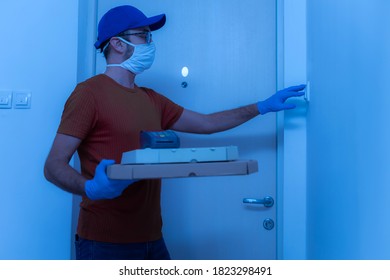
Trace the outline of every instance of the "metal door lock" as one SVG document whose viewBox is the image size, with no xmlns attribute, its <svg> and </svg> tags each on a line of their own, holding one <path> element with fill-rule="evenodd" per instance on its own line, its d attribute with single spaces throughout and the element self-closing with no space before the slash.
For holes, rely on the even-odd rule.
<svg viewBox="0 0 390 280">
<path fill-rule="evenodd" d="M 274 221 L 272 219 L 268 218 L 264 220 L 263 223 L 263 227 L 267 230 L 272 230 L 274 227 Z"/>
</svg>

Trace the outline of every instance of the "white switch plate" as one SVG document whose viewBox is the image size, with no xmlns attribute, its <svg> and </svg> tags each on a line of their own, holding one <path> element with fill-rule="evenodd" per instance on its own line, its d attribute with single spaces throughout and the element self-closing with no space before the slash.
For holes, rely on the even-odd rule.
<svg viewBox="0 0 390 280">
<path fill-rule="evenodd" d="M 0 93 L 0 109 L 10 109 L 12 106 L 12 91 L 8 90 L 1 90 Z"/>
<path fill-rule="evenodd" d="M 27 91 L 14 91 L 13 94 L 14 103 L 13 104 L 15 109 L 27 109 L 31 108 L 31 92 Z"/>
</svg>

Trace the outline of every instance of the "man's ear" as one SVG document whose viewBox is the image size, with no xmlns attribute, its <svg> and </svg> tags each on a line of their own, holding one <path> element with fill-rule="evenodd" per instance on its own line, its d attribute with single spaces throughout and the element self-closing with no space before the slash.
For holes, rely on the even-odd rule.
<svg viewBox="0 0 390 280">
<path fill-rule="evenodd" d="M 124 53 L 126 50 L 126 44 L 121 41 L 121 40 L 116 37 L 112 37 L 109 42 L 112 50 L 113 50 L 118 53 Z"/>
</svg>

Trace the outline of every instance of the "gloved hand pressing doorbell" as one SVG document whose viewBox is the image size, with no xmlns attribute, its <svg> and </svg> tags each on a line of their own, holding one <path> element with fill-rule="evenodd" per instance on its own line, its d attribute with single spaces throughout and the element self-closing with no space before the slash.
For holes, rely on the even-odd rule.
<svg viewBox="0 0 390 280">
<path fill-rule="evenodd" d="M 303 85 L 293 86 L 289 87 L 279 91 L 267 99 L 263 101 L 258 102 L 257 105 L 258 110 L 261 115 L 263 115 L 269 112 L 277 112 L 283 110 L 292 109 L 296 107 L 294 104 L 287 104 L 284 102 L 288 99 L 292 97 L 298 97 L 304 95 L 304 91 L 303 90 L 305 89 L 306 85 L 302 84 Z"/>
</svg>

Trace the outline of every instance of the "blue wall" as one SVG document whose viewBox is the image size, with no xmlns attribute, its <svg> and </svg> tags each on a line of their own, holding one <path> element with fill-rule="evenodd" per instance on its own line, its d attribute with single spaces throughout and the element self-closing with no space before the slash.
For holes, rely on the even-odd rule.
<svg viewBox="0 0 390 280">
<path fill-rule="evenodd" d="M 78 1 L 26 0 L 0 1 L 0 36 L 2 40 L 0 47 L 1 58 L 0 71 L 0 90 L 27 90 L 32 92 L 31 109 L 0 109 L 0 194 L 0 259 L 70 259 L 71 196 L 48 183 L 43 177 L 43 165 L 55 134 L 65 100 L 75 85 L 77 70 L 77 45 Z"/>
<path fill-rule="evenodd" d="M 390 69 L 390 20 L 388 14 L 390 2 L 377 0 L 350 1 L 344 0 L 321 0 L 307 2 L 308 25 L 308 78 L 311 83 L 311 100 L 308 112 L 308 137 L 307 141 L 308 167 L 308 259 L 390 259 L 390 206 L 390 176 L 389 167 L 390 151 L 389 147 L 390 139 L 388 120 L 390 104 L 388 85 Z"/>
</svg>

